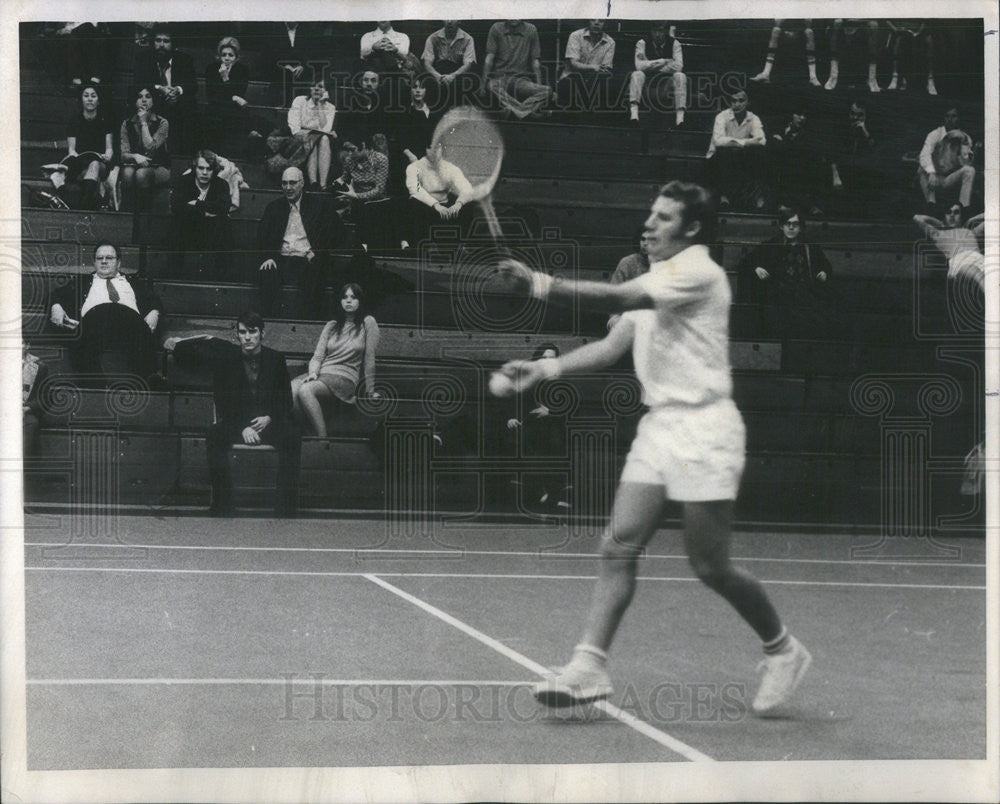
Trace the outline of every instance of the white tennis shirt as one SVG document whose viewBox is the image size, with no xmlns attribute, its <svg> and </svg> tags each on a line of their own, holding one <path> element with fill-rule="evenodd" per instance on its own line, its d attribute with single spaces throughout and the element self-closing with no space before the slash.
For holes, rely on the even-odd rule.
<svg viewBox="0 0 1000 804">
<path fill-rule="evenodd" d="M 649 272 L 630 281 L 641 285 L 654 301 L 654 309 L 628 311 L 623 317 L 631 320 L 634 326 L 633 359 L 637 376 L 644 388 L 644 401 L 651 409 L 665 406 L 698 407 L 731 397 L 732 387 L 728 334 L 731 291 L 725 271 L 710 256 L 707 246 L 692 245 L 668 260 L 652 263 Z"/>
</svg>

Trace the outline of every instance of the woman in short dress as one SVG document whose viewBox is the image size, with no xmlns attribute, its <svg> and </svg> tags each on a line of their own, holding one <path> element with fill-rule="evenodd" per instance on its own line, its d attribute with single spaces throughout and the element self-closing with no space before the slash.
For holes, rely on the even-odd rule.
<svg viewBox="0 0 1000 804">
<path fill-rule="evenodd" d="M 375 373 L 375 359 L 379 338 L 379 329 L 375 318 L 367 313 L 363 290 L 358 284 L 348 283 L 341 288 L 339 303 L 334 319 L 326 324 L 320 336 L 306 373 L 292 380 L 292 390 L 295 413 L 304 427 L 304 431 L 324 438 L 327 434 L 326 418 L 323 408 L 324 403 L 333 400 L 335 404 L 355 404 L 359 378 L 364 375 L 365 395 L 375 399 L 379 395 L 374 391 Z"/>
<path fill-rule="evenodd" d="M 310 94 L 296 97 L 293 102 L 287 116 L 288 127 L 293 137 L 306 139 L 309 148 L 305 164 L 305 172 L 308 178 L 309 190 L 327 191 L 327 184 L 332 158 L 332 139 L 337 136 L 333 131 L 336 108 L 330 100 L 324 80 L 320 79 L 310 88 Z"/>
<path fill-rule="evenodd" d="M 101 183 L 106 179 L 114 156 L 112 126 L 102 106 L 98 88 L 92 84 L 85 84 L 80 91 L 80 112 L 71 119 L 67 129 L 67 157 L 62 161 L 69 166 L 67 180 L 81 180 L 82 188 L 80 208 L 87 210 L 99 209 Z"/>
</svg>

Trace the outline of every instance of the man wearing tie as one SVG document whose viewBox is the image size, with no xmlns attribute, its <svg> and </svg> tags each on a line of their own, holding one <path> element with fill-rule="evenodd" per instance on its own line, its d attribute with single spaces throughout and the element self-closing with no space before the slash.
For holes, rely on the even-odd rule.
<svg viewBox="0 0 1000 804">
<path fill-rule="evenodd" d="M 171 29 L 162 23 L 153 27 L 153 52 L 145 56 L 136 66 L 135 79 L 137 86 L 154 87 L 157 94 L 157 109 L 169 121 L 171 141 L 178 144 L 178 153 L 189 154 L 195 151 L 197 131 L 197 79 L 191 55 L 175 50 Z"/>
<path fill-rule="evenodd" d="M 317 320 L 325 318 L 324 292 L 328 282 L 330 250 L 344 244 L 345 235 L 342 222 L 320 195 L 304 195 L 304 178 L 301 169 L 289 167 L 283 173 L 281 182 L 283 197 L 270 202 L 265 209 L 258 231 L 258 247 L 264 258 L 259 268 L 259 278 L 261 313 L 268 318 L 274 310 L 283 280 L 296 285 L 298 289 L 297 312 L 300 317 Z"/>
<path fill-rule="evenodd" d="M 120 273 L 121 263 L 118 247 L 110 243 L 100 243 L 94 251 L 95 274 L 72 277 L 51 294 L 50 319 L 55 326 L 74 335 L 70 348 L 70 356 L 74 369 L 84 374 L 97 375 L 118 375 L 129 374 L 147 378 L 154 372 L 156 353 L 154 336 L 162 311 L 160 299 L 151 292 L 141 280 L 130 280 Z"/>
</svg>

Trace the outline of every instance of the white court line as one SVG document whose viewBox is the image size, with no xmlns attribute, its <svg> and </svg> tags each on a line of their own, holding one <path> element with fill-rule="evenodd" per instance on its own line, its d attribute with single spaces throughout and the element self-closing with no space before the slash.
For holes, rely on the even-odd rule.
<svg viewBox="0 0 1000 804">
<path fill-rule="evenodd" d="M 250 546 L 228 545 L 179 545 L 132 543 L 122 543 L 34 542 L 26 541 L 24 546 L 54 548 L 134 548 L 183 551 L 240 552 L 338 553 L 364 555 L 396 554 L 401 555 L 438 555 L 460 557 L 470 555 L 487 556 L 534 557 L 554 560 L 563 559 L 595 559 L 599 558 L 598 552 L 578 553 L 559 553 L 540 550 L 525 551 L 469 550 L 457 548 L 443 549 L 346 548 Z M 826 564 L 856 566 L 880 566 L 985 568 L 985 563 L 937 562 L 878 559 L 864 559 L 860 560 L 738 556 L 731 556 L 733 561 L 805 564 Z M 685 554 L 644 554 L 639 560 L 689 560 Z"/>
<path fill-rule="evenodd" d="M 105 678 L 87 679 L 81 678 L 61 679 L 43 678 L 26 680 L 26 684 L 40 686 L 111 686 L 115 685 L 132 686 L 240 686 L 321 686 L 325 687 L 370 686 L 424 687 L 429 686 L 447 687 L 468 686 L 513 687 L 530 686 L 534 681 L 468 680 L 331 679 L 320 677 L 299 677 L 275 679 L 263 678 Z"/>
<path fill-rule="evenodd" d="M 165 568 L 146 568 L 86 567 L 70 566 L 60 567 L 26 566 L 25 571 L 58 572 L 108 572 L 162 574 L 279 576 L 332 577 L 367 577 L 367 573 L 357 572 L 331 571 L 230 570 Z M 765 579 L 758 579 L 761 583 L 773 585 L 845 587 L 903 589 L 929 589 L 944 590 L 985 591 L 985 585 L 961 585 L 921 584 Z M 440 578 L 518 580 L 596 580 L 596 576 L 559 574 L 553 575 L 535 574 L 443 573 L 378 572 L 380 576 L 407 578 Z M 652 581 L 701 583 L 694 577 L 639 576 L 637 580 Z"/>
<path fill-rule="evenodd" d="M 552 675 L 550 670 L 453 616 L 372 574 L 364 574 L 365 578 L 449 624 L 471 637 L 491 648 L 512 661 L 544 677 Z M 606 701 L 597 701 L 593 706 L 690 761 L 714 761 L 710 757 L 677 739 L 611 704 Z"/>
</svg>

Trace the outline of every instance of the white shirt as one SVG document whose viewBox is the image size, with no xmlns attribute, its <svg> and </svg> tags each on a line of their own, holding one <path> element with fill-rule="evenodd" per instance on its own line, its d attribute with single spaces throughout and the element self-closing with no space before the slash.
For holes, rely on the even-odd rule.
<svg viewBox="0 0 1000 804">
<path fill-rule="evenodd" d="M 299 201 L 290 205 L 288 220 L 280 253 L 284 256 L 292 256 L 305 257 L 311 248 L 301 217 L 300 209 L 301 201 L 301 196 Z"/>
<path fill-rule="evenodd" d="M 649 272 L 631 281 L 639 284 L 654 300 L 654 309 L 629 311 L 622 316 L 634 325 L 633 356 L 636 374 L 644 389 L 644 403 L 653 408 L 665 406 L 698 407 L 731 397 L 732 389 L 728 333 L 731 292 L 725 270 L 712 260 L 705 245 L 693 245 L 668 260 L 652 263 Z"/>
<path fill-rule="evenodd" d="M 919 156 L 919 161 L 920 167 L 926 174 L 935 174 L 936 170 L 933 161 L 933 155 L 936 145 L 946 136 L 947 132 L 944 126 L 940 126 L 929 133 L 926 138 L 922 149 Z"/>
<path fill-rule="evenodd" d="M 95 274 L 92 280 L 91 286 L 80 312 L 81 319 L 93 308 L 101 304 L 111 303 L 106 280 L 99 277 Z M 131 308 L 138 314 L 139 312 L 134 290 L 125 277 L 119 273 L 110 280 L 119 294 L 119 303 Z"/>
<path fill-rule="evenodd" d="M 396 31 L 390 27 L 389 31 L 383 32 L 377 28 L 373 31 L 367 33 L 362 36 L 360 47 L 360 54 L 361 58 L 367 58 L 371 55 L 374 45 L 379 41 L 384 38 L 388 39 L 396 47 L 399 56 L 406 56 L 409 52 L 410 41 L 408 35 Z"/>
<path fill-rule="evenodd" d="M 766 144 L 766 139 L 761 121 L 753 112 L 746 111 L 744 119 L 742 123 L 737 122 L 733 109 L 725 109 L 717 115 L 714 122 L 711 142 L 706 157 L 711 159 L 717 148 L 717 144 L 724 138 L 733 138 L 751 141 L 762 146 Z"/>
<path fill-rule="evenodd" d="M 310 96 L 303 95 L 295 97 L 287 115 L 287 121 L 290 131 L 294 136 L 307 127 L 326 132 L 332 132 L 336 110 L 335 105 L 328 101 L 317 104 Z"/>
</svg>

